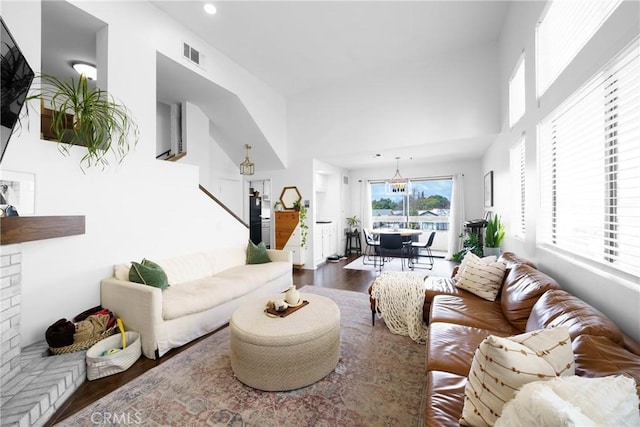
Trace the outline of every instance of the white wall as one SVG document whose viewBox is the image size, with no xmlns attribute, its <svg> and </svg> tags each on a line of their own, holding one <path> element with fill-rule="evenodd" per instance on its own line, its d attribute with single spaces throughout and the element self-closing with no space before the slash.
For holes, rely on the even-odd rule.
<svg viewBox="0 0 640 427">
<path fill-rule="evenodd" d="M 500 90 L 502 132 L 484 156 L 481 176 L 490 170 L 494 171 L 494 210 L 506 219 L 506 228 L 509 233 L 511 222 L 508 214 L 510 206 L 509 149 L 524 132 L 526 136 L 526 241 L 515 240 L 508 233 L 503 250 L 513 251 L 534 260 L 540 269 L 555 277 L 563 288 L 580 297 L 602 311 L 622 328 L 629 335 L 640 341 L 640 287 L 638 281 L 632 283 L 605 271 L 595 265 L 589 265 L 536 245 L 536 215 L 538 204 L 538 193 L 536 151 L 536 127 L 538 123 L 627 44 L 640 32 L 640 3 L 633 1 L 623 3 L 547 92 L 538 102 L 535 95 L 535 50 L 534 29 L 546 2 L 512 2 L 500 40 Z M 523 50 L 525 51 L 526 115 L 510 130 L 508 126 L 508 81 Z"/>
<path fill-rule="evenodd" d="M 193 165 L 199 168 L 199 183 L 206 188 L 210 188 L 210 173 L 211 165 L 210 160 L 209 119 L 198 106 L 188 102 L 183 102 L 182 114 L 183 132 L 183 145 L 185 148 L 186 156 L 179 162 L 181 163 Z"/>
<path fill-rule="evenodd" d="M 89 169 L 84 175 L 78 166 L 83 150 L 76 147 L 68 158 L 62 156 L 54 143 L 40 140 L 37 114 L 32 114 L 29 127 L 11 139 L 2 164 L 2 169 L 36 173 L 36 215 L 86 215 L 86 231 L 84 235 L 22 244 L 23 255 L 22 342 L 26 345 L 44 339 L 45 328 L 60 318 L 70 318 L 100 302 L 99 280 L 112 274 L 112 264 L 147 258 L 154 259 L 211 248 L 247 244 L 248 229 L 229 216 L 198 190 L 198 167 L 156 160 L 156 92 L 155 69 L 157 50 L 181 63 L 181 42 L 195 37 L 155 8 L 144 2 L 74 2 L 80 7 L 108 24 L 108 89 L 131 109 L 140 128 L 141 138 L 137 147 L 118 168 L 114 165 L 104 171 Z M 209 62 L 206 76 L 216 76 L 215 82 L 239 95 L 269 141 L 285 146 L 286 136 L 286 113 L 284 99 L 244 70 L 208 46 L 203 51 Z M 40 2 L 2 1 L 2 16 L 34 69 L 40 69 Z"/>
<path fill-rule="evenodd" d="M 497 65 L 497 45 L 488 45 L 454 52 L 403 66 L 401 70 L 377 70 L 345 80 L 331 86 L 302 93 L 289 100 L 289 145 L 291 158 L 312 157 L 324 159 L 346 153 L 373 153 L 392 147 L 409 147 L 496 134 L 500 131 Z"/>
</svg>

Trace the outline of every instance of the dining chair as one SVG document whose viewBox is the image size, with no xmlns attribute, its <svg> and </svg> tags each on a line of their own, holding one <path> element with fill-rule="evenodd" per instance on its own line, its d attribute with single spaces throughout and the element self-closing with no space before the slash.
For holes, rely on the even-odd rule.
<svg viewBox="0 0 640 427">
<path fill-rule="evenodd" d="M 409 246 L 405 241 L 402 235 L 398 233 L 382 233 L 380 236 L 380 269 L 382 270 L 386 258 L 396 257 L 400 257 L 401 261 L 402 270 L 404 270 L 404 264 L 405 252 Z"/>
<path fill-rule="evenodd" d="M 426 242 L 412 242 L 410 247 L 411 255 L 408 262 L 409 268 L 413 269 L 417 267 L 420 268 L 433 269 L 434 261 L 431 249 L 436 233 L 435 231 L 432 231 Z M 427 264 L 424 265 L 424 267 L 419 267 L 423 264 L 418 263 L 420 258 L 427 258 Z"/>
<path fill-rule="evenodd" d="M 362 232 L 364 237 L 365 245 L 365 250 L 363 256 L 363 264 L 368 265 L 372 265 L 377 266 L 377 257 L 379 253 L 380 243 L 373 235 L 369 229 L 363 228 Z"/>
</svg>

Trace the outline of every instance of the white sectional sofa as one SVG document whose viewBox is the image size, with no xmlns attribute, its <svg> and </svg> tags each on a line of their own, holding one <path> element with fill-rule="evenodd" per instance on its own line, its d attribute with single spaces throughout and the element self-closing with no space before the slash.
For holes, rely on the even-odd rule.
<svg viewBox="0 0 640 427">
<path fill-rule="evenodd" d="M 114 276 L 101 280 L 101 304 L 122 318 L 126 329 L 140 333 L 143 354 L 152 360 L 160 357 L 172 348 L 181 346 L 218 328 L 228 322 L 233 311 L 246 300 L 264 296 L 266 305 L 268 297 L 285 290 L 292 285 L 292 254 L 288 251 L 268 249 L 268 255 L 272 262 L 261 264 L 246 264 L 246 247 L 220 249 L 153 261 L 162 267 L 167 275 L 170 286 L 164 290 L 151 286 L 130 282 L 128 278 L 129 265 L 119 265 L 114 268 Z"/>
</svg>

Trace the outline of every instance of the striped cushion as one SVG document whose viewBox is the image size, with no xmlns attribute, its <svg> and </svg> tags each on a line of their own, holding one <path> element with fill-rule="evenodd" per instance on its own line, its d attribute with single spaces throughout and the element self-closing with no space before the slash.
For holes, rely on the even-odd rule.
<svg viewBox="0 0 640 427">
<path fill-rule="evenodd" d="M 560 376 L 572 376 L 575 372 L 574 356 L 567 326 L 536 331 L 505 338 L 491 335 L 484 339 L 475 352 L 466 386 L 463 410 L 460 424 L 467 426 L 492 426 L 501 415 L 504 404 L 512 399 L 519 388 L 530 382 L 547 380 Z"/>
<path fill-rule="evenodd" d="M 484 299 L 491 301 L 495 301 L 504 277 L 506 267 L 504 263 L 497 261 L 490 261 L 488 262 L 475 256 L 475 259 L 470 259 L 467 263 L 465 268 L 461 276 L 456 283 L 457 287 L 467 290 Z"/>
<path fill-rule="evenodd" d="M 469 251 L 465 255 L 454 277 L 452 277 L 456 280 L 460 280 L 466 268 L 471 262 L 480 260 L 484 262 L 484 263 L 488 263 L 493 262 L 497 260 L 497 256 L 489 256 L 481 258 L 477 256 L 473 253 Z"/>
</svg>

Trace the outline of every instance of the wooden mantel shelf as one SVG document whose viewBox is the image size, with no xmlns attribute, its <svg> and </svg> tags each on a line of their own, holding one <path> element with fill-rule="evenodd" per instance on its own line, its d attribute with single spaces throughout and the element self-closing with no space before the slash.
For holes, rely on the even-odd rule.
<svg viewBox="0 0 640 427">
<path fill-rule="evenodd" d="M 69 236 L 85 234 L 85 216 L 16 216 L 14 217 L 0 217 L 0 244 L 4 245 Z"/>
</svg>

